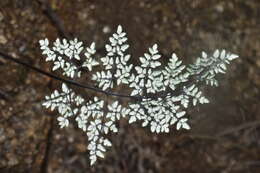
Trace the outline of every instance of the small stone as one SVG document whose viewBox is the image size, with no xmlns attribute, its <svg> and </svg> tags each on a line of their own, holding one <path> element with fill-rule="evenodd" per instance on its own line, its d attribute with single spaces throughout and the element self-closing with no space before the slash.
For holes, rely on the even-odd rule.
<svg viewBox="0 0 260 173">
<path fill-rule="evenodd" d="M 256 64 L 260 69 L 260 61 L 259 58 L 256 62 Z"/>
<path fill-rule="evenodd" d="M 6 44 L 7 43 L 7 39 L 2 35 L 0 35 L 0 44 Z"/>
<path fill-rule="evenodd" d="M 0 143 L 4 142 L 6 139 L 6 137 L 4 133 L 4 129 L 2 128 L 0 128 Z"/>
<path fill-rule="evenodd" d="M 15 158 L 10 158 L 12 159 L 8 161 L 8 164 L 9 166 L 13 166 L 18 164 L 18 160 Z"/>
<path fill-rule="evenodd" d="M 0 11 L 0 23 L 4 18 L 4 17 L 2 13 Z"/>
<path fill-rule="evenodd" d="M 111 30 L 109 26 L 105 26 L 103 29 L 103 33 L 107 34 L 107 33 L 111 32 Z"/>
<path fill-rule="evenodd" d="M 215 8 L 217 12 L 222 13 L 223 13 L 224 9 L 224 7 L 223 6 L 219 4 L 219 6 L 218 4 Z"/>
</svg>

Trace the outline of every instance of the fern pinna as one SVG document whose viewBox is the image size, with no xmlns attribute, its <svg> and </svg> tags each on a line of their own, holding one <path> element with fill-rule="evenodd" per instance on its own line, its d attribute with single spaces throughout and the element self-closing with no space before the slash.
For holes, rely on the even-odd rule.
<svg viewBox="0 0 260 173">
<path fill-rule="evenodd" d="M 126 34 L 119 25 L 116 32 L 109 39 L 109 44 L 105 45 L 106 53 L 105 57 L 97 58 L 95 55 L 96 51 L 95 42 L 88 47 L 83 46 L 83 42 L 76 40 L 57 39 L 51 47 L 47 38 L 39 41 L 42 54 L 46 56 L 46 61 L 53 61 L 53 71 L 61 71 L 64 76 L 75 80 L 86 73 L 88 74 L 93 71 L 96 66 L 101 66 L 101 70 L 93 72 L 91 78 L 96 84 L 96 86 L 86 88 L 100 93 L 91 100 L 84 98 L 85 94 L 81 95 L 76 92 L 65 83 L 62 82 L 60 91 L 56 90 L 49 96 L 46 96 L 43 106 L 52 110 L 57 110 L 59 114 L 57 119 L 61 128 L 69 126 L 70 119 L 74 118 L 77 123 L 78 127 L 86 133 L 89 142 L 87 148 L 90 153 L 90 165 L 94 164 L 99 156 L 103 158 L 107 148 L 112 145 L 111 141 L 107 138 L 107 134 L 119 132 L 116 123 L 122 118 L 127 118 L 129 123 L 133 123 L 137 121 L 142 122 L 143 127 L 148 126 L 153 133 L 169 133 L 171 126 L 175 125 L 177 130 L 182 129 L 190 129 L 188 122 L 188 118 L 185 116 L 187 108 L 201 104 L 209 103 L 209 101 L 202 93 L 201 89 L 202 84 L 217 86 L 218 82 L 216 78 L 217 74 L 226 72 L 226 66 L 239 56 L 222 50 L 215 50 L 213 55 L 209 55 L 204 52 L 194 63 L 188 66 L 183 65 L 175 53 L 172 54 L 167 65 L 162 67 L 160 60 L 162 57 L 158 50 L 158 45 L 154 44 L 143 56 L 139 58 L 141 64 L 135 66 L 130 63 L 131 55 L 126 53 L 129 47 Z M 115 88 L 121 85 L 128 87 L 126 94 L 115 93 Z M 127 105 L 123 106 L 117 97 L 122 97 L 127 99 Z M 109 103 L 106 97 L 110 96 L 113 101 Z"/>
</svg>

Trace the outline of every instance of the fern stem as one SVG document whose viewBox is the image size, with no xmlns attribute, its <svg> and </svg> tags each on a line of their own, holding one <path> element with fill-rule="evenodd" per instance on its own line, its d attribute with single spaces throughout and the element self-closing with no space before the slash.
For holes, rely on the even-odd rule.
<svg viewBox="0 0 260 173">
<path fill-rule="evenodd" d="M 130 99 L 139 100 L 143 98 L 139 96 L 134 96 L 126 95 L 118 93 L 108 92 L 101 89 L 90 86 L 75 82 L 75 81 L 62 78 L 45 71 L 38 68 L 20 60 L 15 58 L 10 55 L 4 53 L 0 51 L 0 57 L 7 60 L 11 61 L 17 64 L 22 65 L 43 75 L 47 76 L 51 78 L 65 83 L 68 84 L 82 88 L 90 90 L 107 95 L 118 97 L 128 98 Z"/>
</svg>

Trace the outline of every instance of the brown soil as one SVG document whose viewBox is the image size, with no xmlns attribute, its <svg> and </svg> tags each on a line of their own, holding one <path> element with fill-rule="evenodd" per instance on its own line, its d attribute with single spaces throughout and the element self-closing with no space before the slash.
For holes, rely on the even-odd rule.
<svg viewBox="0 0 260 173">
<path fill-rule="evenodd" d="M 260 43 L 260 0 L 254 0 L 149 0 L 51 0 L 47 3 L 43 0 L 0 0 L 0 50 L 16 58 L 47 71 L 51 64 L 45 63 L 38 46 L 38 40 L 46 37 L 53 40 L 57 37 L 78 38 L 88 44 L 94 41 L 102 48 L 111 34 L 118 24 L 122 25 L 128 34 L 130 50 L 134 57 L 141 56 L 152 43 L 158 43 L 163 54 L 169 55 L 174 51 L 187 63 L 192 62 L 199 55 L 202 50 L 211 51 L 217 48 L 224 48 L 232 52 L 239 54 L 240 58 L 233 63 L 225 76 L 220 77 L 221 85 L 217 88 L 208 88 L 205 93 L 210 98 L 211 103 L 191 111 L 192 127 L 190 131 L 174 131 L 166 135 L 159 135 L 151 134 L 148 129 L 141 128 L 140 124 L 129 125 L 124 121 L 120 122 L 120 132 L 116 135 L 110 136 L 113 146 L 106 155 L 106 159 L 100 159 L 93 168 L 89 166 L 88 154 L 86 150 L 87 140 L 84 134 L 78 128 L 71 126 L 64 130 L 59 129 L 56 120 L 57 114 L 43 109 L 41 105 L 42 98 L 58 87 L 59 82 L 39 74 L 21 66 L 0 58 L 0 173 L 10 172 L 73 173 L 89 172 L 98 173 L 192 173 L 260 173 Z"/>
</svg>

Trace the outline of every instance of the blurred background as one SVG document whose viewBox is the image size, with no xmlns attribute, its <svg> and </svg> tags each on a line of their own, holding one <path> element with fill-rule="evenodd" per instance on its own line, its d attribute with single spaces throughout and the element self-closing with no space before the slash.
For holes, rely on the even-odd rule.
<svg viewBox="0 0 260 173">
<path fill-rule="evenodd" d="M 101 50 L 118 25 L 121 24 L 128 35 L 129 51 L 135 59 L 143 55 L 147 48 L 157 42 L 166 62 L 173 51 L 187 64 L 193 61 L 200 55 L 201 51 L 212 52 L 215 48 L 226 49 L 241 56 L 230 65 L 227 74 L 220 77 L 220 86 L 216 88 L 207 88 L 204 93 L 210 99 L 211 103 L 197 107 L 189 112 L 190 120 L 192 127 L 190 131 L 177 131 L 173 129 L 170 134 L 151 134 L 149 129 L 141 128 L 140 124 L 129 125 L 124 120 L 119 123 L 120 129 L 119 133 L 110 136 L 113 145 L 107 153 L 105 159 L 99 159 L 93 167 L 89 166 L 88 153 L 86 149 L 87 143 L 87 137 L 77 127 L 72 125 L 65 129 L 59 129 L 56 119 L 57 113 L 42 109 L 41 102 L 44 97 L 59 86 L 59 82 L 44 76 L 20 65 L 15 64 L 0 57 L 0 173 L 32 172 L 39 173 L 184 173 L 260 173 L 260 24 L 260 0 L 254 0 L 112 0 L 0 0 L 0 51 L 46 71 L 50 71 L 50 63 L 45 63 L 38 44 L 39 39 L 48 38 L 52 41 L 58 37 L 78 38 L 88 46 L 93 40 Z"/>
</svg>

